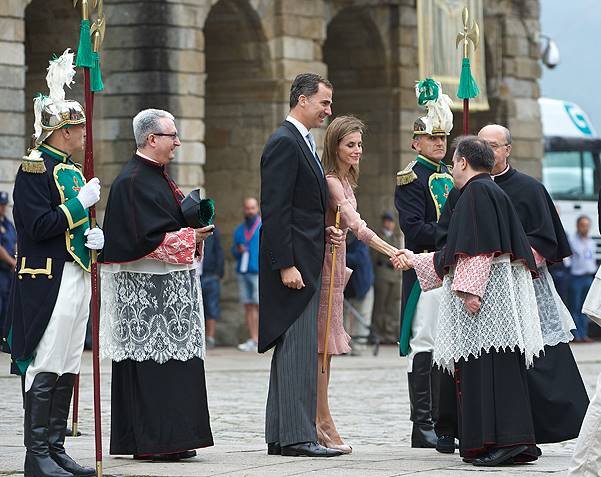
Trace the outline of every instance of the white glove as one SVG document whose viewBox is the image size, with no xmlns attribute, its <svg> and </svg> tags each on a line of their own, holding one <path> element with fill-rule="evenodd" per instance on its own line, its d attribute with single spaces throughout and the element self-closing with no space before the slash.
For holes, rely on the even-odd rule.
<svg viewBox="0 0 601 477">
<path fill-rule="evenodd" d="M 84 233 L 87 239 L 85 246 L 93 250 L 99 250 L 103 248 L 104 244 L 104 236 L 103 231 L 98 227 L 91 229 L 88 228 Z"/>
<path fill-rule="evenodd" d="M 77 198 L 85 209 L 87 209 L 98 202 L 100 199 L 100 192 L 101 188 L 99 179 L 96 177 L 94 177 L 81 188 L 77 196 Z"/>
</svg>

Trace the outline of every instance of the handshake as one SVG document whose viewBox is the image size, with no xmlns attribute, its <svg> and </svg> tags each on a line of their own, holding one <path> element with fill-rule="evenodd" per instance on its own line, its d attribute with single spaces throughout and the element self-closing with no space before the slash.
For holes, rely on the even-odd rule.
<svg viewBox="0 0 601 477">
<path fill-rule="evenodd" d="M 412 251 L 405 249 L 398 249 L 390 258 L 390 260 L 396 270 L 401 270 L 405 271 L 410 269 L 414 267 L 413 261 L 414 257 L 414 253 Z"/>
</svg>

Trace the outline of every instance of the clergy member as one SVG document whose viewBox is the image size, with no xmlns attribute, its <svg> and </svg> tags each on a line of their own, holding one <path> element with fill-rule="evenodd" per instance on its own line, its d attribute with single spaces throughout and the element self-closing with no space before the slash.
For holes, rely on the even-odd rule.
<svg viewBox="0 0 601 477">
<path fill-rule="evenodd" d="M 184 196 L 166 172 L 166 165 L 171 161 L 180 142 L 173 115 L 165 111 L 147 108 L 132 119 L 137 151 L 111 185 L 104 222 L 106 242 L 102 258 L 101 347 L 103 356 L 112 359 L 111 425 L 110 454 L 133 454 L 134 458 L 171 461 L 196 456 L 194 449 L 213 445 L 207 402 L 204 367 L 204 323 L 199 284 L 195 271 L 202 249 L 202 242 L 211 232 L 212 226 L 196 229 L 189 227 L 180 206 Z"/>
<path fill-rule="evenodd" d="M 495 155 L 495 163 L 492 171 L 493 179 L 508 196 L 516 210 L 529 241 L 538 267 L 539 277 L 534 283 L 545 350 L 544 355 L 537 359 L 533 368 L 528 371 L 528 384 L 532 408 L 537 443 L 551 443 L 572 439 L 578 436 L 589 402 L 586 390 L 569 344 L 573 337 L 571 332 L 575 325 L 570 313 L 560 298 L 546 265 L 560 262 L 571 254 L 571 249 L 556 209 L 551 198 L 542 183 L 512 167 L 509 162 L 512 146 L 511 133 L 506 127 L 492 124 L 481 129 L 478 136 L 490 145 Z"/>
<path fill-rule="evenodd" d="M 463 137 L 458 143 L 453 159 L 453 177 L 459 193 L 448 227 L 446 246 L 439 252 L 416 254 L 403 250 L 395 265 L 413 266 L 424 290 L 442 286 L 443 291 L 439 313 L 438 331 L 434 351 L 434 361 L 440 367 L 455 372 L 458 385 L 459 407 L 460 453 L 466 461 L 478 466 L 493 466 L 536 459 L 534 429 L 528 391 L 526 370 L 542 350 L 543 344 L 532 277 L 536 270 L 536 264 L 519 219 L 508 197 L 492 180 L 490 175 L 494 162 L 494 153 L 487 143 L 475 137 Z"/>
</svg>

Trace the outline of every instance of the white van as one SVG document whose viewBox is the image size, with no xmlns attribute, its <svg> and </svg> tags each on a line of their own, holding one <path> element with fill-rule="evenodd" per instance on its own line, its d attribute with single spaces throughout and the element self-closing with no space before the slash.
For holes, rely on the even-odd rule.
<svg viewBox="0 0 601 477">
<path fill-rule="evenodd" d="M 543 127 L 544 143 L 544 156 L 542 166 L 542 180 L 554 201 L 566 232 L 570 235 L 575 233 L 577 217 L 584 214 L 591 219 L 591 234 L 597 245 L 597 259 L 601 261 L 601 237 L 599 231 L 597 205 L 601 174 L 600 156 L 601 152 L 601 141 L 586 113 L 578 105 L 565 101 L 540 97 L 539 102 Z"/>
</svg>

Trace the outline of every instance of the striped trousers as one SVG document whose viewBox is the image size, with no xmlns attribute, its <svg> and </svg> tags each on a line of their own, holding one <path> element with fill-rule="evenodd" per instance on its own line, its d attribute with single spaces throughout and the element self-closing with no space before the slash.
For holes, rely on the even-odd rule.
<svg viewBox="0 0 601 477">
<path fill-rule="evenodd" d="M 267 443 L 279 442 L 281 446 L 285 446 L 303 442 L 317 442 L 315 423 L 317 399 L 317 319 L 320 294 L 318 288 L 300 316 L 281 337 L 276 345 L 272 357 L 269 388 L 266 410 L 265 438 Z"/>
</svg>

